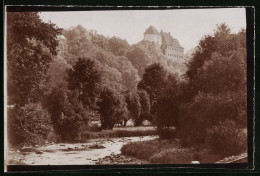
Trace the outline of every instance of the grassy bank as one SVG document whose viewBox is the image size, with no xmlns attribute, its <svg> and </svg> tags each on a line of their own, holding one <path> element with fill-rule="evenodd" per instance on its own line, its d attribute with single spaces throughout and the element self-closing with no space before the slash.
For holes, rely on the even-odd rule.
<svg viewBox="0 0 260 176">
<path fill-rule="evenodd" d="M 121 150 L 122 154 L 135 157 L 139 159 L 143 159 L 148 161 L 153 164 L 189 164 L 193 161 L 200 161 L 200 163 L 213 163 L 221 159 L 221 157 L 220 156 L 211 154 L 209 150 L 205 149 L 204 149 L 200 151 L 195 151 L 195 149 L 191 148 L 182 148 L 180 142 L 178 142 L 174 140 L 165 140 L 155 139 L 155 140 L 139 142 L 135 142 L 124 145 Z"/>
<path fill-rule="evenodd" d="M 128 137 L 143 136 L 156 135 L 157 133 L 156 129 L 152 127 L 123 127 L 117 128 L 117 127 L 112 130 L 103 130 L 99 132 L 95 132 L 87 131 L 82 134 L 83 141 L 85 139 L 105 138 L 111 138 L 124 137 Z"/>
</svg>

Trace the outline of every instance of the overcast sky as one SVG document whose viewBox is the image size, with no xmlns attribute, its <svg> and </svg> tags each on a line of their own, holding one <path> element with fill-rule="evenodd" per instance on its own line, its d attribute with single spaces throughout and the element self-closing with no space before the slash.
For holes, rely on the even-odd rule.
<svg viewBox="0 0 260 176">
<path fill-rule="evenodd" d="M 40 15 L 43 20 L 47 22 L 50 21 L 60 27 L 65 28 L 65 29 L 79 24 L 83 26 L 87 29 L 95 29 L 100 34 L 111 37 L 116 36 L 126 40 L 131 44 L 135 44 L 143 39 L 143 34 L 147 28 L 151 25 L 155 26 L 160 33 L 161 29 L 166 32 L 170 32 L 174 38 L 178 39 L 181 45 L 185 48 L 185 52 L 194 47 L 197 46 L 199 40 L 206 34 L 212 34 L 216 25 L 224 22 L 236 33 L 242 29 L 240 28 L 246 28 L 246 21 L 245 8 L 222 8 L 220 9 L 189 9 L 167 10 L 144 10 L 104 11 L 89 11 L 43 12 Z"/>
</svg>

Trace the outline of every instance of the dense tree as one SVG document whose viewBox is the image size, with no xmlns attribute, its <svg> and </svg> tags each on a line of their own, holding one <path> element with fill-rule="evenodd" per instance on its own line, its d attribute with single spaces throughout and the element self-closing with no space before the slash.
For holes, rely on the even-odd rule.
<svg viewBox="0 0 260 176">
<path fill-rule="evenodd" d="M 188 64 L 188 72 L 187 70 L 188 83 L 184 90 L 191 98 L 184 97 L 187 102 L 182 105 L 180 115 L 181 116 L 180 123 L 181 124 L 180 131 L 183 141 L 187 145 L 192 145 L 197 144 L 197 146 L 205 144 L 209 138 L 211 129 L 214 128 L 214 134 L 216 138 L 221 138 L 222 133 L 227 124 L 221 124 L 221 122 L 228 121 L 232 121 L 232 128 L 240 131 L 244 129 L 247 123 L 246 114 L 247 105 L 246 92 L 246 59 L 245 30 L 241 30 L 238 34 L 232 34 L 229 28 L 224 24 L 222 24 L 217 26 L 213 36 L 207 36 L 201 40 L 199 46 L 195 51 L 192 58 Z M 230 150 L 228 147 L 226 150 Z"/>
<path fill-rule="evenodd" d="M 128 108 L 129 113 L 129 117 L 134 120 L 135 126 L 137 126 L 141 125 L 140 119 L 141 107 L 140 98 L 138 93 L 134 91 L 134 92 L 129 91 L 126 96 L 127 110 Z M 125 123 L 126 125 L 126 122 Z"/>
<path fill-rule="evenodd" d="M 144 72 L 143 78 L 138 85 L 138 89 L 147 91 L 149 95 L 151 103 L 151 113 L 153 117 L 153 121 L 156 125 L 160 136 L 169 138 L 174 137 L 170 132 L 170 128 L 174 126 L 176 128 L 179 124 L 179 107 L 182 102 L 182 95 L 183 93 L 180 88 L 182 87 L 180 83 L 178 83 L 176 76 L 168 72 L 159 64 L 153 64 L 145 69 L 145 74 Z"/>
<path fill-rule="evenodd" d="M 150 99 L 149 96 L 145 90 L 138 90 L 137 93 L 139 95 L 140 99 L 141 110 L 140 115 L 138 120 L 136 122 L 138 126 L 140 124 L 144 121 L 142 120 L 147 120 L 152 121 L 152 117 L 150 113 L 151 109 Z"/>
<path fill-rule="evenodd" d="M 188 63 L 188 70 L 186 74 L 187 76 L 196 89 L 197 92 L 199 88 L 196 88 L 196 78 L 204 76 L 200 76 L 204 71 L 208 64 L 212 65 L 211 64 L 212 60 L 217 57 L 223 57 L 221 61 L 224 67 L 226 62 L 231 62 L 231 54 L 235 61 L 236 57 L 240 57 L 245 61 L 246 44 L 245 41 L 245 30 L 241 30 L 238 34 L 231 34 L 229 28 L 225 24 L 217 25 L 217 27 L 213 36 L 206 35 L 199 43 L 199 46 L 196 48 L 192 58 Z M 241 65 L 238 65 L 240 70 L 245 64 L 241 63 Z M 238 58 L 238 62 L 241 62 L 241 59 Z"/>
<path fill-rule="evenodd" d="M 157 127 L 160 137 L 165 138 L 174 138 L 176 129 L 179 127 L 179 111 L 181 103 L 183 102 L 182 97 L 183 92 L 182 91 L 174 75 L 169 74 L 167 78 L 167 84 L 161 95 L 158 99 L 158 108 L 155 121 L 156 121 Z M 170 129 L 174 126 L 175 130 Z"/>
<path fill-rule="evenodd" d="M 117 57 L 118 62 L 120 63 L 117 67 L 118 70 L 120 71 L 122 79 L 121 82 L 121 84 L 125 86 L 125 88 L 132 90 L 136 90 L 138 82 L 140 81 L 140 77 L 139 77 L 137 69 L 133 67 L 133 66 L 129 60 L 125 57 L 123 56 L 119 56 L 121 57 Z"/>
<path fill-rule="evenodd" d="M 37 12 L 8 12 L 7 15 L 7 69 L 8 79 L 7 83 L 8 89 L 8 104 L 15 104 L 19 106 L 24 106 L 26 103 L 35 101 L 34 99 L 38 100 L 40 95 L 35 95 L 44 84 L 41 84 L 46 75 L 49 65 L 52 59 L 52 55 L 57 55 L 56 47 L 58 46 L 57 35 L 61 34 L 61 29 L 55 26 L 55 24 L 42 22 Z"/>
<path fill-rule="evenodd" d="M 104 36 L 99 34 L 94 34 L 96 35 L 92 35 L 92 39 L 91 40 L 94 45 L 99 48 L 105 51 L 109 52 L 111 51 L 110 48 L 108 38 Z"/>
<path fill-rule="evenodd" d="M 62 87 L 56 87 L 47 95 L 46 96 L 43 102 L 43 106 L 47 109 L 51 116 L 51 120 L 54 127 L 55 133 L 60 137 L 62 141 L 65 141 L 80 140 L 81 138 L 82 129 L 87 128 L 88 124 L 88 122 L 92 117 L 92 115 L 90 110 L 83 107 L 82 103 L 79 102 L 77 98 L 77 93 L 74 91 L 69 91 L 65 89 Z"/>
<path fill-rule="evenodd" d="M 105 88 L 101 91 L 100 100 L 98 103 L 99 110 L 101 117 L 101 128 L 104 129 L 111 129 L 113 128 L 115 123 L 118 123 L 127 118 L 128 114 L 127 106 L 122 95 L 116 91 L 110 88 L 105 87 Z"/>
<path fill-rule="evenodd" d="M 212 54 L 210 61 L 205 62 L 202 70 L 194 77 L 194 81 L 193 83 L 194 87 L 200 88 L 198 90 L 207 93 L 213 93 L 215 94 L 227 91 L 235 92 L 246 88 L 246 52 L 242 50 L 236 50 L 234 51 L 230 51 L 230 55 L 225 57 L 221 55 L 221 54 L 217 52 Z"/>
<path fill-rule="evenodd" d="M 161 95 L 167 83 L 167 73 L 166 71 L 160 64 L 156 63 L 157 64 L 153 64 L 145 69 L 145 72 L 142 79 L 138 84 L 138 89 L 141 90 L 145 90 L 148 94 L 150 98 L 151 104 L 151 113 L 155 115 L 157 112 L 158 99 Z"/>
<path fill-rule="evenodd" d="M 29 146 L 27 145 L 43 144 L 48 135 L 53 129 L 50 116 L 49 113 L 38 104 L 30 103 L 31 104 L 27 104 L 23 107 L 8 109 L 8 140 L 9 144 L 14 145 L 18 145 L 20 144 Z"/>
<path fill-rule="evenodd" d="M 127 42 L 126 40 L 123 40 L 117 37 L 113 37 L 108 40 L 110 51 L 116 56 L 120 56 L 125 55 L 128 50 L 129 50 L 130 46 Z"/>
<path fill-rule="evenodd" d="M 49 68 L 48 73 L 49 79 L 47 83 L 47 84 L 49 88 L 53 88 L 58 86 L 62 84 L 65 87 L 67 87 L 67 82 L 65 78 L 66 78 L 66 72 L 67 70 L 72 68 L 73 67 L 69 64 L 67 62 L 64 58 L 59 55 L 57 55 L 52 61 Z"/>
<path fill-rule="evenodd" d="M 78 26 L 69 28 L 70 29 L 64 30 L 63 29 L 63 34 L 65 38 L 65 41 L 64 41 L 67 47 L 66 48 L 67 51 L 62 54 L 61 56 L 65 58 L 69 64 L 74 65 L 78 58 L 92 57 L 95 52 L 95 48 L 92 43 L 91 40 L 91 36 L 90 34 L 83 26 L 79 25 Z"/>
<path fill-rule="evenodd" d="M 66 104 L 67 103 L 66 96 L 66 90 L 65 90 L 60 87 L 54 87 L 49 94 L 47 94 L 43 100 L 42 105 L 43 103 L 43 107 L 47 109 L 51 116 L 52 123 L 54 127 L 55 132 L 58 134 L 61 132 L 59 130 L 62 116 L 65 110 Z"/>
<path fill-rule="evenodd" d="M 78 60 L 73 67 L 73 68 L 68 70 L 67 74 L 68 88 L 72 90 L 77 90 L 78 94 L 78 97 L 79 101 L 86 105 L 90 106 L 94 106 L 96 100 L 98 88 L 99 84 L 101 80 L 101 76 L 99 72 L 97 70 L 95 66 L 95 62 L 94 61 L 89 59 L 79 58 Z"/>
<path fill-rule="evenodd" d="M 127 56 L 129 60 L 130 60 L 133 65 L 138 71 L 139 76 L 142 77 L 143 74 L 146 67 L 151 64 L 157 61 L 155 60 L 151 60 L 143 47 L 135 46 L 131 49 L 132 50 L 128 52 Z"/>
</svg>

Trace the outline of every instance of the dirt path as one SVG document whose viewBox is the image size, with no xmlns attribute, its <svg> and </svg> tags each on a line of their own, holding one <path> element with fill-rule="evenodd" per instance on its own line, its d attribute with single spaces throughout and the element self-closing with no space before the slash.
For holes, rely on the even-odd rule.
<svg viewBox="0 0 260 176">
<path fill-rule="evenodd" d="M 38 165 L 78 165 L 101 164 L 108 164 L 108 162 L 99 162 L 105 158 L 106 158 L 114 164 L 118 163 L 114 161 L 118 161 L 119 164 L 124 163 L 137 163 L 135 164 L 143 163 L 142 161 L 132 158 L 120 155 L 121 153 L 120 148 L 125 144 L 136 141 L 142 141 L 151 140 L 157 138 L 157 136 L 146 136 L 142 137 L 126 137 L 122 138 L 102 139 L 94 139 L 87 143 L 82 143 L 72 144 L 64 143 L 54 144 L 46 146 L 34 148 L 29 151 L 25 149 L 20 151 L 9 151 L 8 157 L 9 159 L 9 164 L 15 164 Z M 110 158 L 118 158 L 115 160 Z"/>
</svg>

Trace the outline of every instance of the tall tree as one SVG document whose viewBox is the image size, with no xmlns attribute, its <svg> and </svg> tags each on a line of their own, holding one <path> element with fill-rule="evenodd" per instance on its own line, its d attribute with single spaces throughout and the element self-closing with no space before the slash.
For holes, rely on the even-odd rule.
<svg viewBox="0 0 260 176">
<path fill-rule="evenodd" d="M 151 107 L 152 111 L 151 112 L 152 114 L 156 114 L 158 102 L 158 99 L 161 95 L 167 83 L 167 72 L 160 64 L 156 63 L 155 63 L 146 68 L 142 80 L 139 82 L 138 87 L 139 90 L 145 90 L 148 94 L 150 98 L 151 103 Z"/>
<path fill-rule="evenodd" d="M 135 127 L 136 126 L 140 125 L 140 123 L 138 123 L 140 118 L 139 118 L 141 111 L 140 97 L 139 96 L 137 93 L 138 92 L 131 92 L 129 91 L 126 97 L 127 108 L 128 108 L 130 118 L 132 118 L 135 123 Z"/>
<path fill-rule="evenodd" d="M 77 60 L 75 58 L 83 57 L 92 56 L 93 52 L 95 53 L 95 50 L 92 42 L 91 41 L 91 35 L 83 26 L 79 25 L 75 26 L 77 27 L 72 27 L 68 29 L 63 31 L 63 34 L 66 40 L 65 39 L 66 46 L 67 44 L 66 52 L 64 52 L 62 56 L 66 59 L 69 64 L 74 65 Z"/>
<path fill-rule="evenodd" d="M 188 65 L 187 75 L 189 79 L 188 88 L 184 91 L 191 91 L 194 93 L 187 92 L 186 95 L 192 95 L 190 99 L 184 98 L 188 101 L 181 106 L 180 113 L 181 117 L 180 122 L 181 126 L 179 129 L 182 136 L 182 141 L 188 145 L 201 144 L 205 144 L 214 125 L 220 128 L 214 132 L 220 132 L 222 128 L 226 128 L 225 124 L 220 122 L 233 121 L 236 125 L 235 129 L 245 128 L 247 123 L 247 116 L 246 65 L 246 35 L 245 30 L 241 30 L 238 34 L 230 33 L 230 29 L 225 24 L 217 25 L 214 35 L 205 37 L 201 40 L 199 45 Z"/>
<path fill-rule="evenodd" d="M 101 128 L 104 129 L 111 129 L 113 128 L 115 123 L 119 123 L 120 122 L 128 116 L 128 112 L 126 102 L 125 104 L 124 98 L 121 94 L 110 88 L 106 87 L 102 90 L 100 97 L 100 101 L 98 102 L 99 110 L 101 117 Z"/>
<path fill-rule="evenodd" d="M 96 101 L 97 93 L 99 84 L 101 80 L 101 75 L 97 70 L 95 66 L 95 62 L 94 61 L 89 59 L 79 58 L 78 60 L 73 67 L 73 68 L 68 70 L 67 74 L 68 88 L 72 90 L 77 90 L 78 92 L 78 97 L 79 101 L 86 105 L 90 106 L 94 106 L 94 105 Z"/>
<path fill-rule="evenodd" d="M 24 106 L 26 103 L 34 101 L 38 99 L 38 95 L 34 98 L 33 94 L 41 89 L 41 83 L 46 76 L 50 61 L 52 60 L 52 56 L 57 54 L 56 48 L 58 45 L 57 35 L 61 34 L 61 29 L 55 26 L 55 24 L 43 22 L 40 18 L 38 12 L 8 12 L 7 15 L 7 70 L 8 78 L 7 82 L 8 90 L 8 104 L 15 104 L 19 106 Z"/>
<path fill-rule="evenodd" d="M 182 102 L 182 90 L 180 89 L 180 85 L 177 81 L 175 76 L 170 74 L 169 74 L 167 78 L 167 84 L 161 95 L 158 99 L 158 108 L 156 118 L 157 129 L 159 133 L 160 137 L 167 138 L 171 138 L 175 137 L 175 134 L 172 134 L 170 128 L 174 126 L 176 130 L 179 125 L 179 108 Z"/>
<path fill-rule="evenodd" d="M 115 37 L 113 37 L 109 39 L 108 42 L 109 43 L 109 47 L 112 53 L 116 56 L 120 56 L 126 54 L 126 52 L 130 47 L 130 46 L 127 42 L 126 40 L 122 40 L 122 39 Z"/>
<path fill-rule="evenodd" d="M 151 112 L 151 107 L 150 100 L 149 96 L 145 90 L 138 90 L 137 92 L 140 98 L 141 110 L 141 112 L 139 118 L 140 119 L 139 122 L 142 122 L 143 120 L 147 120 L 151 121 L 152 120 L 151 117 L 150 110 Z"/>
</svg>

